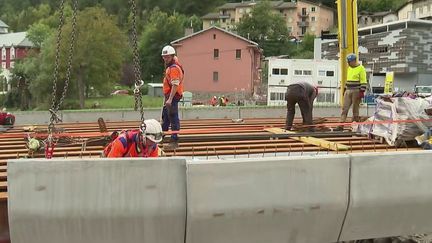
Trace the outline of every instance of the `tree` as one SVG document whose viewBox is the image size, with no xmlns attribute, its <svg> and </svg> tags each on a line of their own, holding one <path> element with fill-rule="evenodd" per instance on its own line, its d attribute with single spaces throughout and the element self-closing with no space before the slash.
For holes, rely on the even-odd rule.
<svg viewBox="0 0 432 243">
<path fill-rule="evenodd" d="M 92 7 L 84 10 L 78 13 L 76 42 L 72 65 L 72 76 L 71 83 L 69 87 L 69 97 L 78 98 L 80 107 L 84 108 L 86 95 L 91 87 L 99 91 L 100 94 L 105 95 L 109 94 L 114 84 L 119 81 L 125 56 L 126 50 L 125 43 L 127 43 L 125 34 L 116 26 L 116 21 L 114 17 L 109 15 L 103 8 L 97 7 Z M 35 80 L 31 85 L 33 91 L 37 97 L 46 97 L 46 90 L 52 90 L 52 80 L 53 66 L 55 54 L 55 47 L 54 38 L 51 37 L 42 52 L 39 58 L 40 65 L 39 70 L 40 71 Z M 61 94 L 66 74 L 66 58 L 68 54 L 70 42 L 69 38 L 72 28 L 70 18 L 64 27 L 60 53 L 62 58 L 60 68 L 60 74 L 57 97 Z"/>
<path fill-rule="evenodd" d="M 35 45 L 35 47 L 39 48 L 43 45 L 41 44 L 44 43 L 53 32 L 53 29 L 46 25 L 41 23 L 38 23 L 31 25 L 28 31 L 27 32 L 27 36 L 30 41 Z"/>
<path fill-rule="evenodd" d="M 271 56 L 285 54 L 288 43 L 288 30 L 285 21 L 281 15 L 273 12 L 270 3 L 267 1 L 262 1 L 254 7 L 250 15 L 246 15 L 237 26 L 237 32 L 242 36 L 258 43 L 264 50 L 264 54 L 267 56 Z"/>
<path fill-rule="evenodd" d="M 178 14 L 169 15 L 156 9 L 151 14 L 148 24 L 145 27 L 139 43 L 141 62 L 143 80 L 150 81 L 161 80 L 162 78 L 164 68 L 161 56 L 161 51 L 164 46 L 169 44 L 172 41 L 183 36 L 184 34 L 184 27 L 188 21 L 186 16 Z"/>
</svg>

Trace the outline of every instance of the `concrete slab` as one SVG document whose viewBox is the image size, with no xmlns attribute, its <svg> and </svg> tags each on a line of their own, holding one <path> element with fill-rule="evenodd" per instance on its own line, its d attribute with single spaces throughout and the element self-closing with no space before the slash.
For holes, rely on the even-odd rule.
<svg viewBox="0 0 432 243">
<path fill-rule="evenodd" d="M 337 240 L 347 207 L 348 201 L 349 157 L 345 155 L 332 155 L 334 156 L 303 157 L 264 158 L 257 160 L 242 159 L 238 160 L 219 160 L 204 162 L 188 161 L 187 166 L 187 205 L 188 209 L 187 230 L 187 243 L 218 243 L 225 242 L 236 243 L 327 242 L 333 242 Z"/>
<path fill-rule="evenodd" d="M 13 160 L 8 163 L 9 217 L 11 240 L 15 243 L 120 243 L 184 243 L 186 214 L 186 196 L 185 159 L 132 159 L 45 160 Z"/>
<path fill-rule="evenodd" d="M 424 151 L 409 152 L 362 154 L 352 155 L 352 170 L 350 207 L 342 234 L 341 240 L 349 240 L 369 238 L 375 238 L 432 232 L 432 163 L 432 152 Z"/>
</svg>

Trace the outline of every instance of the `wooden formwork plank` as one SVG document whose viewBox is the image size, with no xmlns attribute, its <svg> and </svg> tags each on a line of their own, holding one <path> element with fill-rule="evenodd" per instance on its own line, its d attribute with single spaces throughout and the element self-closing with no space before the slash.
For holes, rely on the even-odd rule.
<svg viewBox="0 0 432 243">
<path fill-rule="evenodd" d="M 334 151 L 346 151 L 350 149 L 350 147 L 343 144 L 329 141 L 324 139 L 312 137 L 312 136 L 305 136 L 301 137 L 290 137 L 291 139 L 303 142 L 307 144 L 315 145 L 316 146 Z M 280 128 L 265 128 L 264 130 L 272 133 L 280 135 L 281 134 L 294 134 L 296 133 L 292 131 L 288 131 Z"/>
</svg>

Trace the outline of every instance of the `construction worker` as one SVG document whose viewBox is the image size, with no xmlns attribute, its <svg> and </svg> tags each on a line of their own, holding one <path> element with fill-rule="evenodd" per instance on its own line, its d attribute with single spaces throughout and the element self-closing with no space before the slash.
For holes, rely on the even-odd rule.
<svg viewBox="0 0 432 243">
<path fill-rule="evenodd" d="M 178 113 L 178 102 L 182 99 L 183 91 L 183 83 L 184 71 L 175 54 L 176 54 L 175 49 L 171 46 L 168 45 L 163 48 L 161 54 L 165 64 L 165 76 L 163 82 L 163 90 L 165 98 L 162 117 L 163 121 L 162 127 L 163 131 L 168 131 L 170 125 L 173 132 L 171 136 L 170 147 L 173 148 L 178 148 L 178 133 L 174 133 L 180 130 L 180 121 Z"/>
<path fill-rule="evenodd" d="M 309 125 L 309 126 L 313 125 L 313 103 L 318 94 L 318 88 L 311 83 L 299 81 L 301 82 L 296 82 L 291 84 L 287 87 L 287 91 L 285 97 L 287 104 L 287 114 L 285 130 L 291 130 L 292 128 L 293 122 L 295 114 L 295 105 L 298 104 L 302 115 L 303 121 L 303 125 Z M 314 127 L 308 127 L 308 131 L 314 131 Z"/>
<path fill-rule="evenodd" d="M 217 99 L 216 95 L 215 97 L 214 95 L 210 101 L 211 106 L 216 106 L 218 102 Z"/>
<path fill-rule="evenodd" d="M 359 121 L 359 109 L 360 103 L 362 98 L 364 98 L 367 87 L 366 71 L 363 65 L 358 63 L 356 54 L 349 54 L 347 57 L 348 66 L 347 75 L 347 80 L 345 88 L 344 97 L 344 102 L 341 117 L 341 122 L 346 122 L 347 117 L 351 104 L 353 107 L 353 121 Z"/>
<path fill-rule="evenodd" d="M 163 132 L 160 124 L 157 120 L 153 119 L 149 119 L 144 121 L 145 126 L 139 129 L 124 131 L 119 134 L 104 150 L 104 155 L 109 158 L 124 157 L 158 157 L 161 152 L 157 145 L 162 141 Z"/>
</svg>

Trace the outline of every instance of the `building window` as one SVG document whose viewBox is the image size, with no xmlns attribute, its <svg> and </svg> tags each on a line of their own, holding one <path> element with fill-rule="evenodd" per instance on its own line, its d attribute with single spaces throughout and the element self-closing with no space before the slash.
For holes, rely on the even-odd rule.
<svg viewBox="0 0 432 243">
<path fill-rule="evenodd" d="M 219 57 L 219 49 L 214 49 L 214 59 L 218 59 Z"/>
<path fill-rule="evenodd" d="M 302 8 L 302 16 L 303 16 L 307 15 L 307 11 L 306 8 Z"/>
<path fill-rule="evenodd" d="M 10 49 L 10 59 L 15 59 L 15 49 L 16 48 L 12 47 Z"/>
<path fill-rule="evenodd" d="M 302 35 L 305 35 L 307 31 L 307 27 L 302 27 L 301 30 Z"/>
<path fill-rule="evenodd" d="M 6 60 L 6 49 L 4 46 L 2 49 L 2 60 Z"/>
<path fill-rule="evenodd" d="M 279 75 L 280 73 L 280 69 L 277 68 L 273 68 L 272 70 L 272 74 L 275 75 Z"/>
<path fill-rule="evenodd" d="M 214 19 L 213 21 L 212 19 L 210 22 L 210 25 L 214 25 L 215 23 Z"/>
<path fill-rule="evenodd" d="M 219 77 L 218 72 L 213 72 L 213 81 L 218 81 L 219 79 Z"/>
<path fill-rule="evenodd" d="M 311 17 L 311 21 L 314 22 L 316 21 L 316 18 L 315 17 Z"/>
<path fill-rule="evenodd" d="M 216 39 L 216 34 L 213 34 L 213 39 Z"/>
<path fill-rule="evenodd" d="M 270 95 L 270 100 L 277 101 L 284 101 L 285 99 L 285 93 L 277 92 L 271 92 Z"/>
<path fill-rule="evenodd" d="M 316 12 L 316 7 L 311 7 L 311 12 Z"/>
<path fill-rule="evenodd" d="M 335 72 L 333 71 L 327 71 L 326 76 L 329 77 L 334 77 L 335 75 L 334 76 Z"/>
<path fill-rule="evenodd" d="M 303 70 L 303 75 L 306 76 L 311 76 L 312 75 L 312 71 L 310 70 Z"/>
<path fill-rule="evenodd" d="M 294 75 L 298 76 L 302 75 L 302 70 L 294 70 Z"/>
<path fill-rule="evenodd" d="M 237 49 L 236 52 L 236 59 L 241 59 L 241 49 Z"/>
<path fill-rule="evenodd" d="M 280 74 L 283 75 L 288 75 L 288 69 L 283 68 L 280 70 Z"/>
<path fill-rule="evenodd" d="M 230 21 L 231 23 L 235 23 L 235 19 L 231 19 Z"/>
<path fill-rule="evenodd" d="M 2 69 L 6 69 L 6 63 L 4 62 L 2 62 Z"/>
<path fill-rule="evenodd" d="M 322 77 L 326 76 L 326 71 L 324 70 L 319 70 L 318 73 L 318 75 Z"/>
</svg>

